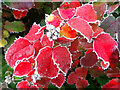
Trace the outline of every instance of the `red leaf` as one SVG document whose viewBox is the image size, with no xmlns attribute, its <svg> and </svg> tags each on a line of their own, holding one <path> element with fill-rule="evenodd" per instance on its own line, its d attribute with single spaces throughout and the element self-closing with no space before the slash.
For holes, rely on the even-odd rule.
<svg viewBox="0 0 120 90">
<path fill-rule="evenodd" d="M 21 60 L 25 58 L 28 58 L 34 54 L 34 49 L 30 42 L 26 39 L 22 38 L 17 39 L 14 43 L 14 45 L 13 43 L 7 51 L 5 57 L 8 64 L 13 68 L 14 67 L 17 60 Z"/>
<path fill-rule="evenodd" d="M 23 76 L 28 74 L 32 69 L 32 65 L 28 62 L 22 62 L 20 63 L 16 66 L 16 67 L 14 71 L 14 75 L 17 76 Z"/>
<path fill-rule="evenodd" d="M 76 67 L 79 63 L 79 62 L 78 58 L 77 60 L 75 60 L 72 64 L 71 69 L 70 67 L 71 70 Z"/>
<path fill-rule="evenodd" d="M 59 37 L 61 38 L 57 38 L 57 40 L 54 40 L 57 42 L 61 44 L 68 44 L 74 40 L 75 39 L 69 39 L 65 37 Z"/>
<path fill-rule="evenodd" d="M 89 72 L 92 77 L 98 77 L 104 75 L 104 74 L 103 70 L 99 67 L 97 66 L 93 66 L 95 67 L 89 68 Z"/>
<path fill-rule="evenodd" d="M 70 52 L 73 52 L 78 51 L 79 41 L 79 39 L 77 37 L 72 43 L 71 41 L 71 46 L 68 47 Z"/>
<path fill-rule="evenodd" d="M 97 19 L 100 20 L 102 19 L 107 9 L 107 5 L 106 2 L 96 2 L 92 5 L 94 5 L 94 8 L 97 13 Z"/>
<path fill-rule="evenodd" d="M 98 26 L 93 35 L 93 37 L 98 37 L 96 36 L 103 32 L 105 31 L 101 28 L 99 27 Z"/>
<path fill-rule="evenodd" d="M 56 67 L 58 66 L 54 64 L 52 57 L 52 49 L 49 47 L 44 47 L 44 48 L 40 50 L 36 58 L 37 64 L 37 70 L 39 75 L 45 77 L 52 78 L 56 77 L 59 71 L 60 70 Z"/>
<path fill-rule="evenodd" d="M 26 15 L 28 11 L 24 10 L 26 11 L 23 11 L 13 10 L 13 12 L 15 19 L 20 19 L 25 16 L 26 16 Z"/>
<path fill-rule="evenodd" d="M 110 67 L 114 67 L 113 68 L 117 66 L 119 62 L 119 52 L 117 48 L 112 54 L 109 59 L 110 65 Z"/>
<path fill-rule="evenodd" d="M 60 15 L 62 19 L 67 20 L 71 19 L 75 14 L 75 12 L 76 12 L 74 8 L 68 8 L 66 9 L 58 8 L 59 15 Z"/>
<path fill-rule="evenodd" d="M 80 6 L 81 6 L 81 5 L 78 0 L 72 0 L 70 3 L 70 7 L 72 8 L 76 8 Z"/>
<path fill-rule="evenodd" d="M 38 34 L 37 33 L 41 27 L 35 23 L 34 23 L 31 28 L 29 32 L 25 37 L 26 38 L 30 41 L 36 41 L 40 39 L 43 35 L 43 31 Z"/>
<path fill-rule="evenodd" d="M 32 57 L 27 60 L 31 63 L 35 63 L 35 59 L 36 58 Z"/>
<path fill-rule="evenodd" d="M 69 26 L 67 25 L 69 24 L 66 24 L 62 26 L 60 32 L 60 36 L 64 36 L 63 35 L 68 38 L 75 38 L 76 34 L 77 34 L 76 30 L 74 30 Z"/>
<path fill-rule="evenodd" d="M 64 3 L 60 5 L 60 9 L 61 8 L 69 7 L 69 3 L 68 2 L 64 2 Z"/>
<path fill-rule="evenodd" d="M 107 89 L 105 88 L 110 89 L 118 89 L 119 90 L 120 88 L 120 80 L 117 78 L 115 79 L 110 80 L 107 84 L 105 84 L 102 88 L 102 90 Z"/>
<path fill-rule="evenodd" d="M 69 84 L 73 84 L 77 82 L 77 75 L 73 72 L 71 72 L 68 77 L 67 80 L 68 85 Z"/>
<path fill-rule="evenodd" d="M 76 88 L 80 89 L 85 88 L 89 85 L 88 81 L 84 79 L 78 79 L 76 83 Z"/>
<path fill-rule="evenodd" d="M 87 49 L 92 49 L 93 48 L 93 44 L 92 43 L 88 43 L 87 40 L 88 39 L 82 38 L 79 40 L 80 45 L 84 48 Z"/>
<path fill-rule="evenodd" d="M 48 78 L 44 78 L 42 77 L 41 79 L 36 81 L 37 82 L 37 86 L 40 88 L 48 88 L 48 87 L 50 83 L 50 79 Z"/>
<path fill-rule="evenodd" d="M 101 65 L 104 70 L 108 68 L 110 64 L 111 63 L 102 61 L 101 64 Z"/>
<path fill-rule="evenodd" d="M 97 36 L 97 39 L 96 37 L 93 44 L 94 46 L 93 50 L 94 48 L 94 50 L 100 58 L 106 62 L 109 62 L 109 59 L 112 54 L 117 46 L 117 42 L 113 39 L 112 38 L 109 34 L 103 33 L 101 33 L 101 34 Z"/>
<path fill-rule="evenodd" d="M 72 61 L 71 55 L 69 51 L 68 51 L 66 47 L 65 47 L 58 46 L 54 48 L 53 51 L 53 57 L 54 61 L 58 66 L 65 75 L 68 71 L 71 65 Z"/>
<path fill-rule="evenodd" d="M 85 38 L 89 41 L 87 42 L 91 42 L 93 32 L 89 24 L 84 20 L 80 18 L 74 18 L 68 21 L 68 25 L 70 26 L 77 31 L 81 33 L 80 34 L 84 36 L 84 38 Z"/>
<path fill-rule="evenodd" d="M 41 48 L 43 48 L 43 46 L 40 41 L 39 39 L 38 41 L 36 41 L 33 45 L 35 49 L 35 55 L 33 56 L 37 56 L 38 53 Z"/>
<path fill-rule="evenodd" d="M 35 70 L 34 68 L 34 70 L 30 71 L 27 76 L 30 76 L 34 74 Z"/>
<path fill-rule="evenodd" d="M 52 14 L 50 16 L 49 14 L 47 18 L 46 16 L 46 24 L 48 24 L 52 25 L 56 27 L 60 26 L 61 20 L 62 19 L 58 16 L 56 16 Z"/>
<path fill-rule="evenodd" d="M 46 46 L 53 47 L 53 41 L 50 41 L 48 37 L 46 36 L 48 35 L 44 35 L 41 40 L 41 44 L 45 47 Z"/>
<path fill-rule="evenodd" d="M 26 79 L 28 82 L 32 82 L 33 81 L 32 76 L 27 76 Z"/>
<path fill-rule="evenodd" d="M 30 89 L 39 90 L 37 86 L 35 86 L 31 85 L 30 88 Z"/>
<path fill-rule="evenodd" d="M 75 60 L 79 58 L 81 56 L 81 52 L 75 52 L 73 53 L 72 54 L 72 59 Z"/>
<path fill-rule="evenodd" d="M 89 22 L 95 22 L 97 20 L 97 16 L 95 12 L 93 7 L 91 6 L 93 5 L 87 4 L 82 6 L 78 8 L 77 7 L 76 16 L 78 16 L 83 19 Z"/>
<path fill-rule="evenodd" d="M 32 85 L 30 86 L 28 82 L 26 81 L 21 81 L 23 82 L 19 82 L 17 85 L 17 89 L 21 90 L 32 90 L 30 89 L 38 90 L 37 87 Z M 27 88 L 28 89 L 26 89 L 26 88 Z"/>
<path fill-rule="evenodd" d="M 59 14 L 58 11 L 59 10 L 55 10 L 50 14 L 52 14 L 59 17 L 61 19 L 62 19 Z"/>
<path fill-rule="evenodd" d="M 29 83 L 26 81 L 21 81 L 23 82 L 19 82 L 16 87 L 20 89 L 21 88 L 29 88 Z"/>
<path fill-rule="evenodd" d="M 98 28 L 98 24 L 94 23 L 89 23 L 92 28 L 93 31 L 95 32 Z"/>
<path fill-rule="evenodd" d="M 76 68 L 75 71 L 76 74 L 78 78 L 83 77 L 84 79 L 87 75 L 87 69 L 86 69 L 82 67 L 78 67 L 80 68 Z"/>
<path fill-rule="evenodd" d="M 85 55 L 85 56 L 81 58 L 80 63 L 82 65 L 85 67 L 90 67 L 96 64 L 98 60 L 97 57 L 96 53 L 92 52 L 89 52 L 89 53 Z"/>
<path fill-rule="evenodd" d="M 9 4 L 8 7 L 13 10 L 14 17 L 17 19 L 21 19 L 22 17 L 26 16 L 27 13 L 29 9 L 31 9 L 34 5 L 34 3 L 32 2 L 13 2 Z"/>
<path fill-rule="evenodd" d="M 89 49 L 84 53 L 87 54 L 91 52 L 93 52 L 93 49 Z"/>
<path fill-rule="evenodd" d="M 108 77 L 120 77 L 120 70 L 117 66 L 116 68 L 110 68 L 105 72 Z"/>
<path fill-rule="evenodd" d="M 58 75 L 59 76 L 53 79 L 51 79 L 51 83 L 56 86 L 56 87 L 61 88 L 61 87 L 65 81 L 65 77 L 62 73 Z"/>
</svg>

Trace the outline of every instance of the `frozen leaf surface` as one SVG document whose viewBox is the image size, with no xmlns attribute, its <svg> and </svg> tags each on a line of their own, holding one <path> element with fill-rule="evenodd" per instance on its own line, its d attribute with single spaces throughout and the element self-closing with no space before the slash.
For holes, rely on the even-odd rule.
<svg viewBox="0 0 120 90">
<path fill-rule="evenodd" d="M 11 67 L 13 68 L 14 67 L 17 60 L 21 60 L 25 58 L 28 58 L 34 54 L 34 48 L 28 40 L 23 38 L 21 38 L 17 39 L 14 43 L 14 45 L 13 43 L 7 51 L 5 56 L 6 60 Z"/>
<path fill-rule="evenodd" d="M 50 47 L 46 47 L 42 49 L 41 49 L 38 54 L 36 58 L 37 62 L 37 70 L 39 75 L 45 77 L 52 78 L 56 77 L 59 71 L 59 69 L 58 69 L 56 64 L 54 64 L 52 57 L 52 49 Z"/>
<path fill-rule="evenodd" d="M 69 51 L 68 51 L 66 47 L 64 47 L 58 46 L 54 48 L 53 51 L 53 57 L 54 61 L 58 66 L 65 75 L 68 71 L 70 67 L 72 62 L 71 59 L 71 55 Z"/>
<path fill-rule="evenodd" d="M 75 14 L 75 9 L 74 8 L 70 8 L 66 9 L 58 8 L 58 11 L 62 19 L 63 17 L 64 20 L 68 20 L 72 18 Z"/>
<path fill-rule="evenodd" d="M 19 76 L 27 75 L 32 69 L 32 65 L 28 62 L 21 62 L 21 63 L 17 65 L 14 71 L 14 75 Z"/>
<path fill-rule="evenodd" d="M 41 31 L 38 35 L 37 33 L 41 27 L 35 23 L 34 23 L 31 28 L 29 32 L 29 33 L 24 37 L 30 41 L 35 41 L 39 40 L 42 36 L 43 35 L 43 31 Z"/>
<path fill-rule="evenodd" d="M 76 12 L 76 16 L 78 16 L 83 19 L 89 22 L 94 22 L 98 19 L 97 18 L 96 12 L 95 12 L 93 7 L 91 6 L 93 5 L 87 4 L 85 5 L 84 5 L 80 7 L 78 7 Z"/>
<path fill-rule="evenodd" d="M 57 87 L 60 88 L 63 84 L 65 81 L 65 77 L 62 73 L 58 75 L 59 76 L 51 80 L 51 83 Z"/>
<path fill-rule="evenodd" d="M 90 67 L 96 64 L 98 60 L 97 57 L 96 53 L 95 53 L 92 51 L 88 53 L 83 57 L 81 58 L 80 63 L 82 65 L 85 67 Z"/>
<path fill-rule="evenodd" d="M 83 38 L 86 38 L 90 43 L 92 36 L 93 32 L 90 26 L 85 20 L 80 18 L 79 16 L 79 18 L 77 17 L 75 18 L 74 18 L 68 21 L 68 25 L 70 26 L 78 32 L 81 32 L 79 33 L 85 37 Z"/>
<path fill-rule="evenodd" d="M 112 54 L 117 46 L 117 42 L 115 41 L 114 40 L 109 34 L 104 33 L 99 35 L 97 36 L 99 37 L 95 38 L 94 43 L 94 51 L 97 53 L 100 58 L 106 62 L 109 62 L 109 59 Z"/>
</svg>

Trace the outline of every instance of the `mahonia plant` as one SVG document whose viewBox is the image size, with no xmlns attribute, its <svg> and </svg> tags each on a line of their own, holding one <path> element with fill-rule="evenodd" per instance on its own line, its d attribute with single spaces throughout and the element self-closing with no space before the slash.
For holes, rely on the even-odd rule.
<svg viewBox="0 0 120 90">
<path fill-rule="evenodd" d="M 76 83 L 76 88 L 84 88 L 88 86 L 89 84 L 86 78 L 88 72 L 93 77 L 97 77 L 100 75 L 98 74 L 103 75 L 103 70 L 109 69 L 105 73 L 106 73 L 108 77 L 112 77 L 113 75 L 116 77 L 120 77 L 120 75 L 118 72 L 120 68 L 116 68 L 119 61 L 118 50 L 118 45 L 116 41 L 107 33 L 101 28 L 99 26 L 101 22 L 97 19 L 97 15 L 92 4 L 85 4 L 81 5 L 79 2 L 75 2 L 67 3 L 69 2 L 64 2 L 60 7 L 53 11 L 50 15 L 46 14 L 45 17 L 45 21 L 46 25 L 42 27 L 38 24 L 34 23 L 31 28 L 29 32 L 25 37 L 21 37 L 15 40 L 15 41 L 10 47 L 7 51 L 5 55 L 5 58 L 9 66 L 14 69 L 14 74 L 12 75 L 20 77 L 26 76 L 26 80 L 21 81 L 17 84 L 16 88 L 48 88 L 49 84 L 51 83 L 56 86 L 56 87 L 61 88 L 65 81 L 66 80 L 68 84 L 72 84 Z M 116 88 L 119 83 L 118 84 L 118 79 L 113 79 L 104 86 L 102 87 L 104 88 L 109 87 L 107 88 L 113 87 L 108 84 L 113 84 Z M 66 78 L 66 74 L 67 75 L 69 70 L 72 71 L 68 76 L 68 78 Z M 82 51 L 86 51 L 84 56 L 83 54 L 82 56 Z M 117 83 L 117 84 L 114 85 L 114 83 Z"/>
</svg>

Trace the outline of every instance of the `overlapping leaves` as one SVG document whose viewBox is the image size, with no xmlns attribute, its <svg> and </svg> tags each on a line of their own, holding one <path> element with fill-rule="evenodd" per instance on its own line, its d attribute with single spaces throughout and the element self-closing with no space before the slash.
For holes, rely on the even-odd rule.
<svg viewBox="0 0 120 90">
<path fill-rule="evenodd" d="M 97 19 L 101 20 L 105 12 L 106 3 L 102 3 L 93 7 L 92 5 L 88 4 L 81 6 L 79 2 L 73 3 L 71 2 L 70 4 L 65 2 L 56 10 L 51 13 L 53 14 L 47 15 L 47 16 L 45 21 L 46 25 L 42 27 L 41 26 L 34 23 L 29 32 L 24 38 L 21 37 L 16 40 L 15 41 L 10 47 L 7 51 L 5 57 L 8 64 L 13 68 L 14 68 L 14 75 L 17 76 L 26 76 L 27 81 L 23 81 L 19 83 L 18 82 L 17 88 L 38 88 L 36 87 L 43 88 L 48 88 L 49 84 L 51 83 L 57 87 L 59 88 L 63 85 L 65 81 L 65 77 L 67 74 L 69 69 L 74 71 L 70 73 L 67 79 L 67 84 L 72 84 L 76 83 L 76 88 L 84 88 L 88 86 L 89 84 L 86 78 L 88 72 L 93 77 L 98 77 L 99 75 L 103 75 L 106 73 L 108 77 L 119 77 L 119 68 L 117 67 L 118 63 L 118 48 L 117 50 L 118 45 L 117 43 L 109 34 L 105 33 L 103 29 L 98 26 L 99 22 Z M 56 38 L 58 39 L 52 40 L 47 36 L 47 32 L 51 31 L 49 30 L 58 30 L 60 35 L 60 36 Z M 118 18 L 116 22 L 115 18 L 106 28 L 105 30 L 112 26 L 114 26 L 113 24 L 117 22 L 118 24 Z M 101 7 L 105 9 L 99 13 L 98 8 Z M 107 69 L 109 70 L 104 73 L 102 69 Z M 24 16 L 24 15 L 19 14 L 22 16 L 17 17 L 15 18 L 20 18 Z M 81 51 L 86 50 L 87 50 L 85 54 Z M 30 5 L 30 8 L 24 8 L 28 10 L 28 9 L 32 8 Z M 112 69 L 108 69 L 109 65 Z M 72 4 L 76 5 L 73 8 Z M 104 88 L 108 85 L 106 84 L 107 85 L 102 87 Z M 23 9 L 21 8 L 17 8 L 21 10 Z M 101 26 L 103 25 L 104 27 L 103 21 Z M 97 12 L 96 14 L 95 9 Z M 85 68 L 87 67 L 88 69 Z"/>
</svg>

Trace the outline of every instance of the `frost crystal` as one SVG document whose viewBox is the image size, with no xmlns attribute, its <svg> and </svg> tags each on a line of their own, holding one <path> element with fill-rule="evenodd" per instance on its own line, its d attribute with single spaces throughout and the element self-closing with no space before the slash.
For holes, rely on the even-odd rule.
<svg viewBox="0 0 120 90">
<path fill-rule="evenodd" d="M 5 81 L 8 85 L 9 84 L 13 81 L 14 81 L 14 77 L 10 75 L 4 77 L 6 78 Z"/>
<path fill-rule="evenodd" d="M 40 79 L 40 76 L 37 74 L 33 74 L 32 77 L 34 83 L 36 83 L 36 81 Z"/>
<path fill-rule="evenodd" d="M 48 38 L 49 38 L 50 41 L 55 40 L 59 37 L 60 29 L 60 27 L 55 28 L 55 26 L 49 24 L 45 25 L 47 26 L 46 29 L 47 29 L 47 33 L 46 33 Z"/>
<path fill-rule="evenodd" d="M 22 60 L 17 60 L 15 64 L 16 67 L 21 61 Z"/>
</svg>

